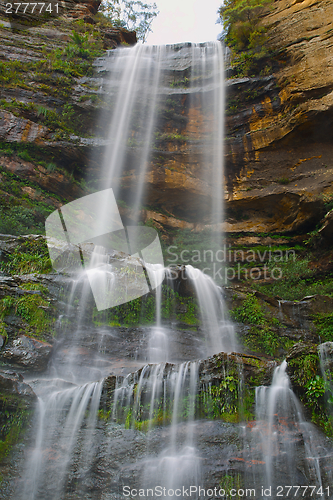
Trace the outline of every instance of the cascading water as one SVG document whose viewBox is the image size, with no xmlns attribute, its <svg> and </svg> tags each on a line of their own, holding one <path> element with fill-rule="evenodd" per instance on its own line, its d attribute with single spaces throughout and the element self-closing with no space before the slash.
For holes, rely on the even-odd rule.
<svg viewBox="0 0 333 500">
<path fill-rule="evenodd" d="M 166 111 L 167 101 L 172 96 L 187 103 L 189 122 L 186 133 L 194 163 L 201 164 L 202 190 L 196 212 L 202 214 L 203 222 L 218 234 L 221 229 L 223 197 L 223 118 L 224 114 L 223 57 L 221 43 L 153 47 L 138 45 L 133 48 L 110 51 L 105 63 L 111 77 L 103 83 L 104 91 L 109 92 L 112 110 L 107 146 L 98 188 L 102 190 L 112 187 L 116 200 L 124 200 L 129 208 L 130 228 L 124 229 L 125 239 L 135 257 L 142 257 L 139 249 L 142 232 L 138 225 L 142 207 L 150 204 L 149 181 L 149 164 L 160 140 L 180 134 L 161 129 L 161 118 Z M 112 203 L 104 190 L 97 203 L 91 198 L 89 208 L 98 227 L 94 229 L 94 237 L 74 240 L 80 245 L 77 264 L 84 259 L 86 268 L 75 274 L 68 309 L 68 317 L 72 315 L 74 301 L 79 297 L 79 314 L 75 330 L 64 329 L 47 374 L 30 381 L 39 399 L 35 417 L 36 435 L 35 445 L 28 456 L 24 473 L 15 497 L 21 500 L 60 500 L 74 496 L 88 497 L 90 470 L 96 458 L 95 439 L 98 432 L 98 414 L 104 379 L 115 368 L 111 360 L 104 354 L 106 338 L 116 334 L 109 330 L 92 330 L 87 321 L 91 288 L 99 309 L 104 309 L 106 304 L 100 292 L 117 286 L 117 267 L 110 261 L 110 239 L 103 235 L 103 229 L 115 223 L 118 230 L 123 230 L 118 214 L 111 215 Z M 154 422 L 170 424 L 170 432 L 157 456 L 150 453 L 150 441 L 148 436 L 146 454 L 140 477 L 147 488 L 160 484 L 172 489 L 200 484 L 201 459 L 194 440 L 193 428 L 200 362 L 193 360 L 170 366 L 168 329 L 161 324 L 161 279 L 166 276 L 170 283 L 171 271 L 158 264 L 144 260 L 144 270 L 155 290 L 156 308 L 156 324 L 151 330 L 145 359 L 152 364 L 142 366 L 139 378 L 126 377 L 116 385 L 112 413 L 113 420 L 125 422 L 125 428 L 137 428 L 136 415 L 145 411 L 147 431 L 153 431 Z M 201 309 L 205 340 L 200 351 L 204 354 L 234 349 L 231 326 L 227 328 L 220 292 L 211 279 L 205 283 L 202 271 L 197 282 L 194 268 L 190 267 L 187 272 L 193 282 Z M 83 198 L 73 209 L 62 207 L 62 224 L 70 241 L 73 216 L 88 209 Z M 91 242 L 90 256 L 87 260 L 80 241 Z M 202 114 L 199 126 L 194 123 L 199 107 Z M 207 311 L 201 288 L 211 302 Z M 179 85 L 174 76 L 184 75 L 183 85 Z M 121 179 L 128 177 L 130 187 L 126 190 Z M 85 234 L 84 221 L 80 227 Z M 207 205 L 209 197 L 213 203 Z"/>
<path fill-rule="evenodd" d="M 147 454 L 141 475 L 142 485 L 155 491 L 157 485 L 172 491 L 200 484 L 200 458 L 195 446 L 193 431 L 193 426 L 198 385 L 198 376 L 199 362 L 193 361 L 183 363 L 179 365 L 172 365 L 163 363 L 144 366 L 138 378 L 133 380 L 133 376 L 126 377 L 120 384 L 116 386 L 113 405 L 113 419 L 121 421 L 127 420 L 129 426 L 135 428 L 146 428 L 149 432 L 158 421 L 170 425 L 170 435 L 168 444 L 158 455 L 150 456 L 149 441 L 150 434 L 147 435 Z M 186 430 L 185 435 L 179 426 L 179 422 L 186 420 Z M 167 494 L 168 498 L 173 498 L 174 494 Z"/>
<path fill-rule="evenodd" d="M 79 314 L 77 329 L 73 332 L 64 332 L 73 337 L 63 350 L 60 344 L 49 370 L 45 377 L 28 381 L 39 398 L 35 417 L 36 435 L 35 448 L 27 458 L 27 464 L 22 477 L 22 483 L 17 492 L 18 497 L 26 500 L 49 499 L 59 499 L 63 497 L 63 492 L 67 481 L 68 469 L 71 464 L 74 453 L 80 453 L 81 471 L 89 470 L 94 453 L 93 439 L 103 383 L 103 375 L 108 373 L 108 363 L 103 364 L 97 350 L 90 352 L 89 363 L 84 363 L 84 356 L 89 353 L 82 353 L 83 338 L 88 334 L 84 330 L 84 309 L 87 302 L 87 292 L 88 282 L 86 278 L 81 284 L 81 314 Z M 70 295 L 74 299 L 76 286 L 81 281 L 77 280 L 74 284 Z M 85 430 L 84 437 L 79 435 L 83 426 Z"/>
<path fill-rule="evenodd" d="M 298 498 L 310 498 L 314 491 L 318 492 L 321 498 L 330 498 L 330 489 L 331 471 L 328 470 L 327 465 L 331 459 L 331 454 L 326 447 L 325 441 L 313 424 L 306 421 L 300 404 L 296 396 L 292 390 L 287 372 L 287 362 L 283 360 L 283 363 L 275 369 L 271 386 L 267 387 L 263 386 L 256 388 L 256 425 L 252 428 L 246 448 L 250 448 L 250 452 L 247 456 L 251 464 L 257 463 L 257 469 L 248 475 L 248 481 L 254 481 L 257 491 L 261 493 L 260 499 L 272 496 L 288 496 L 286 488 L 290 486 L 294 496 Z M 309 479 L 312 483 L 309 489 Z M 266 490 L 266 495 L 262 493 Z"/>
<path fill-rule="evenodd" d="M 99 184 L 93 184 L 100 189 L 113 188 L 116 198 L 127 204 L 127 215 L 135 225 L 141 216 L 141 209 L 152 204 L 160 205 L 167 211 L 172 210 L 163 191 L 157 193 L 150 189 L 152 178 L 162 174 L 154 170 L 160 163 L 159 156 L 171 156 L 165 167 L 172 170 L 162 175 L 171 175 L 170 179 L 173 183 L 172 174 L 177 156 L 184 148 L 180 144 L 185 141 L 191 173 L 198 177 L 198 190 L 195 200 L 187 200 L 181 189 L 179 195 L 183 202 L 178 204 L 179 215 L 188 213 L 191 218 L 195 212 L 200 223 L 215 230 L 215 240 L 221 233 L 224 194 L 223 187 L 224 79 L 223 46 L 217 42 L 209 42 L 204 44 L 190 44 L 163 46 L 137 46 L 133 48 L 110 51 L 101 64 L 101 70 L 109 73 L 110 77 L 103 80 L 102 91 L 108 96 L 112 112 L 105 155 L 103 160 Z M 104 220 L 107 216 L 101 205 L 100 220 Z M 109 114 L 104 113 L 104 121 L 109 120 Z M 125 175 L 126 181 L 119 182 Z"/>
<path fill-rule="evenodd" d="M 222 297 L 220 288 L 216 285 L 211 277 L 190 265 L 186 267 L 186 273 L 194 287 L 199 305 L 202 322 L 202 327 L 207 336 L 206 355 L 209 355 L 223 351 L 227 352 L 236 351 L 236 345 L 234 327 L 232 323 L 227 319 L 226 308 Z"/>
</svg>

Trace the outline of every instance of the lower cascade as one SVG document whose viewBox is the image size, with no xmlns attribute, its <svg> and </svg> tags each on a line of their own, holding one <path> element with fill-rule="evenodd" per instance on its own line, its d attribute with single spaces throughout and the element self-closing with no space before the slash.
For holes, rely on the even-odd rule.
<svg viewBox="0 0 333 500">
<path fill-rule="evenodd" d="M 261 482 L 264 491 L 273 492 L 278 496 L 287 496 L 288 487 L 294 496 L 317 494 L 324 498 L 330 498 L 330 486 L 332 479 L 332 471 L 329 464 L 332 457 L 332 452 L 314 425 L 306 421 L 299 401 L 292 390 L 287 372 L 287 362 L 283 361 L 274 371 L 271 387 L 257 387 L 255 400 L 256 412 L 256 422 L 248 437 L 250 445 L 255 449 L 258 460 L 262 465 Z"/>
<path fill-rule="evenodd" d="M 52 500 L 78 498 L 117 498 L 141 496 L 145 498 L 174 498 L 190 494 L 191 498 L 209 498 L 212 492 L 223 498 L 235 490 L 240 499 L 248 490 L 248 495 L 258 500 L 285 495 L 292 490 L 296 498 L 311 498 L 313 492 L 325 499 L 330 499 L 332 449 L 314 425 L 306 421 L 301 405 L 291 388 L 286 361 L 274 369 L 271 385 L 255 387 L 255 420 L 245 423 L 246 401 L 244 371 L 248 359 L 240 354 L 230 353 L 217 358 L 195 359 L 176 363 L 169 360 L 147 364 L 138 356 L 135 361 L 141 368 L 131 372 L 131 363 L 126 367 L 127 375 L 109 375 L 115 358 L 108 345 L 111 336 L 111 345 L 117 344 L 116 331 L 97 328 L 94 332 L 84 326 L 83 312 L 76 332 L 65 331 L 46 375 L 28 381 L 38 396 L 35 418 L 35 441 L 27 456 L 25 469 L 14 498 L 37 500 L 48 498 Z M 203 416 L 216 412 L 216 405 L 223 405 L 223 411 L 231 409 L 234 403 L 238 409 L 238 417 L 229 424 L 218 420 L 204 420 Z M 89 304 L 84 282 L 79 290 L 82 310 Z M 327 364 L 331 346 L 323 344 L 321 348 L 323 363 Z M 225 324 L 221 321 L 219 331 L 223 342 Z M 148 331 L 147 350 L 151 351 L 151 337 Z M 219 366 L 219 386 L 214 380 Z M 206 343 L 204 337 L 201 341 L 203 354 Z M 221 295 L 217 310 L 224 305 Z M 219 467 L 226 472 L 222 481 Z M 204 330 L 210 342 L 211 332 Z M 191 278 L 196 269 L 190 268 Z M 167 358 L 170 351 L 164 347 Z"/>
</svg>

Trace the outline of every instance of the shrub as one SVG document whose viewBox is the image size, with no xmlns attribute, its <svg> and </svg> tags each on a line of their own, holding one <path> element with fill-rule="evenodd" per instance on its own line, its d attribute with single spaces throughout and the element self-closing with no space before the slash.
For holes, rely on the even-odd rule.
<svg viewBox="0 0 333 500">
<path fill-rule="evenodd" d="M 322 342 L 330 341 L 331 343 L 333 340 L 333 314 L 332 312 L 330 313 L 317 313 L 314 317 L 313 322 L 316 327 L 317 331 L 318 336 L 319 335 Z"/>
<path fill-rule="evenodd" d="M 257 298 L 252 294 L 247 294 L 247 296 L 243 303 L 240 307 L 234 309 L 231 313 L 232 317 L 237 321 L 250 324 L 257 325 L 263 325 L 265 322 L 265 316 L 262 310 Z"/>
<path fill-rule="evenodd" d="M 219 21 L 223 26 L 223 31 L 221 37 L 231 49 L 232 59 L 233 64 L 238 66 L 238 74 L 250 75 L 258 70 L 255 63 L 260 59 L 268 55 L 268 51 L 266 47 L 266 28 L 259 25 L 260 19 L 268 5 L 272 3 L 272 0 L 225 0 L 219 11 L 220 18 Z"/>
</svg>

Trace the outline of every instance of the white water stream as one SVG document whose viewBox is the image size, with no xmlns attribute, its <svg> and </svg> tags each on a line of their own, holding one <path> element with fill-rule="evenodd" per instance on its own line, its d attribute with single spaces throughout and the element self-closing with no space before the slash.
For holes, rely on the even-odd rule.
<svg viewBox="0 0 333 500">
<path fill-rule="evenodd" d="M 223 213 L 223 142 L 224 108 L 223 60 L 222 45 L 217 42 L 156 47 L 140 45 L 108 52 L 105 65 L 110 76 L 103 86 L 110 92 L 112 104 L 106 152 L 100 175 L 101 197 L 91 196 L 85 206 L 85 198 L 62 208 L 62 225 L 66 224 L 67 237 L 73 243 L 93 241 L 95 245 L 89 264 L 74 280 L 71 291 L 68 317 L 79 292 L 79 314 L 74 332 L 64 328 L 58 351 L 45 375 L 30 381 L 38 397 L 35 421 L 35 444 L 28 453 L 25 470 L 16 495 L 21 500 L 63 500 L 76 486 L 68 483 L 69 474 L 74 462 L 80 464 L 80 478 L 84 477 L 95 461 L 95 435 L 97 431 L 98 413 L 104 378 L 113 369 L 105 358 L 98 351 L 103 344 L 103 335 L 97 342 L 95 354 L 87 346 L 87 322 L 86 313 L 91 286 L 99 310 L 106 309 L 107 303 L 100 294 L 104 291 L 112 292 L 117 285 L 117 271 L 110 262 L 102 230 L 115 224 L 120 234 L 122 226 L 113 201 L 107 197 L 107 189 L 112 188 L 116 200 L 124 198 L 131 210 L 132 227 L 139 221 L 141 207 L 149 202 L 148 168 L 161 133 L 156 127 L 160 122 L 160 109 L 171 96 L 188 98 L 189 127 L 186 133 L 201 161 L 204 195 L 212 200 L 210 207 L 204 206 L 203 216 L 208 224 L 219 232 Z M 148 429 L 156 419 L 164 419 L 164 423 L 170 425 L 169 443 L 158 457 L 150 457 L 148 444 L 147 459 L 142 478 L 143 483 L 150 486 L 159 483 L 171 488 L 200 484 L 200 459 L 192 431 L 195 412 L 199 362 L 194 360 L 170 366 L 168 329 L 161 323 L 162 281 L 165 276 L 170 280 L 170 271 L 153 261 L 145 260 L 145 271 L 155 292 L 156 306 L 156 324 L 151 328 L 146 357 L 151 364 L 143 366 L 138 380 L 124 379 L 115 391 L 113 419 L 119 418 L 118 413 L 126 411 L 126 425 L 133 427 L 142 407 L 146 405 Z M 195 269 L 189 266 L 188 274 L 195 288 L 203 322 L 203 337 L 200 351 L 205 355 L 235 348 L 232 326 L 226 322 L 220 291 L 211 279 L 207 280 L 201 271 L 195 277 Z M 129 242 L 133 253 L 140 254 L 141 227 L 127 228 L 123 238 L 124 246 Z M 121 180 L 130 170 L 135 172 L 134 181 L 129 191 L 124 195 Z M 78 229 L 88 236 L 82 240 L 74 224 L 77 212 L 86 214 Z M 202 114 L 202 122 L 199 128 L 190 124 L 198 112 Z M 181 438 L 178 429 L 179 422 L 186 420 L 185 438 Z M 129 166 L 129 151 L 132 156 L 135 149 L 135 165 Z M 57 216 L 55 228 L 62 230 Z M 88 204 L 93 218 L 86 213 Z M 183 84 L 178 85 L 177 80 L 183 78 Z M 179 132 L 170 132 L 176 136 Z"/>
<path fill-rule="evenodd" d="M 287 494 L 286 486 L 291 486 L 292 494 L 298 498 L 307 497 L 312 491 L 306 492 L 306 486 L 316 487 L 314 491 L 323 499 L 331 498 L 330 491 L 326 489 L 329 482 L 328 478 L 332 476 L 332 471 L 327 469 L 326 462 L 331 460 L 331 451 L 327 445 L 326 441 L 316 427 L 305 419 L 299 400 L 293 392 L 287 372 L 287 362 L 283 360 L 283 363 L 275 369 L 270 387 L 261 386 L 256 388 L 256 423 L 252 430 L 250 438 L 250 445 L 257 455 L 253 454 L 253 458 L 258 458 L 263 465 L 263 470 L 259 476 L 260 485 L 257 478 L 257 491 L 262 487 L 276 494 L 280 492 L 280 497 Z M 267 498 L 263 494 L 261 498 Z"/>
</svg>

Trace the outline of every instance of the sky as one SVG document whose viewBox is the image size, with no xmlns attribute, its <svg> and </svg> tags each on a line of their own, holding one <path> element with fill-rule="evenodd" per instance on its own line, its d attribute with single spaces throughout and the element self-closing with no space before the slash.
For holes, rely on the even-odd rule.
<svg viewBox="0 0 333 500">
<path fill-rule="evenodd" d="M 147 44 L 170 44 L 182 42 L 202 42 L 216 40 L 218 35 L 222 29 L 221 24 L 215 24 L 218 17 L 217 11 L 223 0 L 154 0 L 160 12 L 151 25 L 153 32 L 148 35 Z"/>
</svg>

